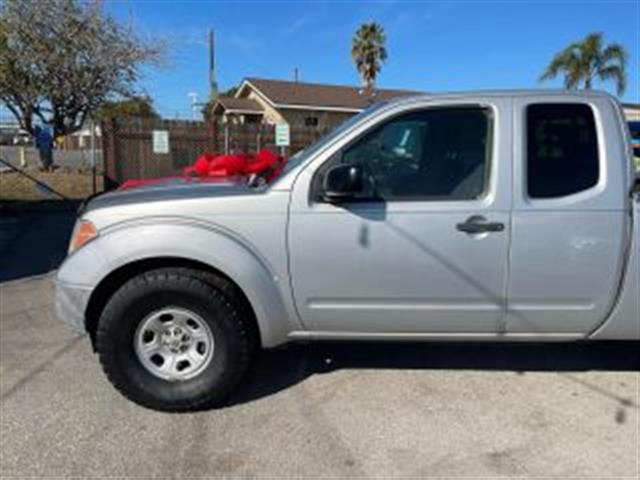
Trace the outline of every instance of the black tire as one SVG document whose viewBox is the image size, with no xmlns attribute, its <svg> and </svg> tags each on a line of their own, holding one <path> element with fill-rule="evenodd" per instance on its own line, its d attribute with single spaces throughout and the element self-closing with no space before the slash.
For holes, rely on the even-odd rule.
<svg viewBox="0 0 640 480">
<path fill-rule="evenodd" d="M 256 337 L 247 306 L 237 295 L 237 288 L 226 279 L 210 274 L 182 268 L 166 268 L 146 272 L 128 281 L 109 299 L 100 317 L 96 339 L 96 348 L 103 368 L 109 380 L 124 396 L 138 404 L 155 410 L 174 412 L 201 410 L 219 405 L 235 388 L 246 371 L 256 343 Z M 136 355 L 134 347 L 134 336 L 140 322 L 149 314 L 169 305 L 188 309 L 198 314 L 209 326 L 215 340 L 215 347 L 212 361 L 197 376 L 182 381 L 172 382 L 155 376 L 144 367 Z"/>
</svg>

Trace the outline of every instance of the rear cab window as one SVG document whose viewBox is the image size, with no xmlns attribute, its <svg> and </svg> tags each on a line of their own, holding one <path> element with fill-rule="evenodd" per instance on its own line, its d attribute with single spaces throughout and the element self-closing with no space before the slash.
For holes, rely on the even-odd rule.
<svg viewBox="0 0 640 480">
<path fill-rule="evenodd" d="M 528 105 L 526 113 L 526 184 L 528 197 L 534 199 L 546 199 L 564 197 L 588 190 L 596 186 L 600 176 L 600 164 L 597 132 L 593 110 L 589 105 L 582 103 L 540 103 Z"/>
</svg>

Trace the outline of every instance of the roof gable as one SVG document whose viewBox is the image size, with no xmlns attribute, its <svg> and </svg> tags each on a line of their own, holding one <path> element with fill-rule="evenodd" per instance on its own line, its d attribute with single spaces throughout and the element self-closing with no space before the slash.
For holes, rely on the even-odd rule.
<svg viewBox="0 0 640 480">
<path fill-rule="evenodd" d="M 263 108 L 257 101 L 251 99 L 219 96 L 213 108 L 214 113 L 221 110 L 230 113 L 238 113 L 261 114 L 265 111 Z"/>
</svg>

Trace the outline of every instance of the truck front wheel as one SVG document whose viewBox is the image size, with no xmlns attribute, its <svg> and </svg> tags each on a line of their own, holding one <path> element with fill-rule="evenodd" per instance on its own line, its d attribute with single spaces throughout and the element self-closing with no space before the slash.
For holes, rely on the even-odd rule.
<svg viewBox="0 0 640 480">
<path fill-rule="evenodd" d="M 96 339 L 96 346 L 103 369 L 111 382 L 124 396 L 141 405 L 153 409 L 171 412 L 197 410 L 218 405 L 232 392 L 246 371 L 253 348 L 250 325 L 242 313 L 246 311 L 236 298 L 229 294 L 232 289 L 219 288 L 221 279 L 214 286 L 197 272 L 176 268 L 165 268 L 144 273 L 128 281 L 114 294 L 105 307 L 99 322 Z"/>
</svg>

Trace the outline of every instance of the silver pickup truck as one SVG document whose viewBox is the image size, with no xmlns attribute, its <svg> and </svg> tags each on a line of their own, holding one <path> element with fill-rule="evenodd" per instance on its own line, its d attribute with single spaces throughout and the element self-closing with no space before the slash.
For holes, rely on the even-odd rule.
<svg viewBox="0 0 640 480">
<path fill-rule="evenodd" d="M 69 255 L 56 274 L 57 315 L 79 332 L 87 332 L 109 379 L 128 398 L 147 407 L 168 411 L 198 409 L 220 403 L 239 382 L 257 348 L 269 348 L 297 340 L 379 340 L 550 341 L 640 339 L 640 229 L 629 133 L 619 103 L 608 94 L 541 91 L 511 91 L 424 95 L 378 104 L 347 121 L 320 141 L 289 160 L 279 177 L 269 183 L 258 177 L 215 184 L 176 182 L 104 194 L 90 201 L 80 214 L 72 237 Z"/>
</svg>

